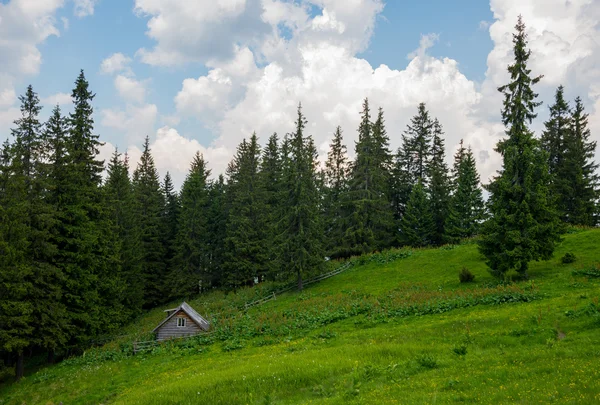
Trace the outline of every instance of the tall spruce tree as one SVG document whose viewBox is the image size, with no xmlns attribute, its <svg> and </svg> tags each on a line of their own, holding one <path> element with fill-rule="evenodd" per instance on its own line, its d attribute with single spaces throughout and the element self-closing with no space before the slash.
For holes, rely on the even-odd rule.
<svg viewBox="0 0 600 405">
<path fill-rule="evenodd" d="M 197 151 L 191 164 L 190 170 L 183 185 L 181 193 L 181 213 L 179 217 L 176 263 L 170 278 L 172 291 L 170 295 L 184 297 L 197 293 L 205 286 L 210 286 L 212 278 L 208 238 L 208 216 L 209 200 L 208 179 L 210 172 L 202 155 Z"/>
<path fill-rule="evenodd" d="M 423 247 L 432 244 L 436 228 L 431 212 L 431 205 L 425 188 L 421 179 L 412 189 L 405 213 L 401 221 L 400 230 L 402 243 L 415 247 Z"/>
<path fill-rule="evenodd" d="M 413 173 L 412 185 L 416 184 L 421 179 L 425 187 L 429 181 L 427 169 L 432 155 L 432 144 L 435 121 L 431 119 L 429 112 L 427 111 L 425 103 L 420 103 L 418 107 L 418 112 L 412 119 L 403 136 L 406 141 L 403 145 Z"/>
<path fill-rule="evenodd" d="M 564 98 L 564 90 L 563 86 L 559 86 L 556 92 L 554 104 L 550 106 L 550 118 L 545 124 L 545 129 L 542 135 L 541 140 L 542 147 L 548 155 L 548 166 L 551 177 L 550 195 L 555 199 L 557 210 L 562 220 L 566 222 L 566 200 L 570 198 L 569 194 L 571 191 L 565 164 L 565 155 L 567 151 L 567 141 L 571 127 L 570 123 L 571 119 L 571 114 L 569 106 L 567 102 Z"/>
<path fill-rule="evenodd" d="M 106 182 L 104 186 L 106 206 L 105 213 L 110 218 L 113 227 L 112 232 L 118 244 L 118 259 L 121 269 L 121 279 L 124 284 L 123 295 L 120 300 L 124 305 L 126 315 L 133 316 L 140 314 L 144 303 L 144 284 L 142 280 L 142 263 L 140 229 L 136 214 L 133 187 L 129 175 L 128 156 L 123 157 L 116 149 L 108 165 Z"/>
<path fill-rule="evenodd" d="M 480 185 L 480 179 L 476 167 L 475 159 L 471 148 L 465 149 L 461 140 L 460 147 L 455 156 L 454 168 L 453 173 L 454 178 L 453 193 L 450 203 L 450 209 L 446 225 L 446 235 L 448 240 L 455 243 L 464 238 L 472 237 L 478 233 L 481 224 L 485 218 L 485 206 Z"/>
<path fill-rule="evenodd" d="M 229 281 L 229 285 L 234 288 L 253 283 L 255 279 L 263 280 L 267 273 L 267 256 L 265 227 L 266 223 L 265 196 L 264 188 L 259 176 L 260 160 L 261 152 L 257 137 L 254 133 L 249 141 L 243 140 L 239 146 L 229 172 L 228 187 L 230 210 L 227 220 L 227 236 L 225 240 L 226 251 L 223 267 Z"/>
<path fill-rule="evenodd" d="M 535 139 L 528 125 L 536 116 L 534 111 L 541 103 L 536 101 L 537 94 L 533 91 L 532 86 L 538 83 L 542 76 L 532 78 L 527 67 L 530 52 L 527 48 L 527 37 L 521 16 L 519 16 L 513 40 L 515 62 L 507 68 L 510 74 L 510 83 L 498 89 L 505 96 L 502 114 L 503 122 L 506 127 L 507 138 L 498 143 L 496 149 L 503 157 L 503 168 L 488 187 L 490 192 L 489 207 L 492 217 L 484 225 L 479 247 L 486 260 L 492 274 L 501 277 L 513 268 L 526 277 L 529 262 L 533 260 L 547 260 L 552 256 L 556 244 L 559 240 L 559 220 L 549 195 L 550 179 L 547 160 L 548 156 L 542 149 L 539 141 Z"/>
<path fill-rule="evenodd" d="M 570 129 L 565 140 L 565 150 L 560 178 L 561 190 L 559 207 L 563 220 L 573 225 L 596 226 L 600 222 L 598 200 L 600 196 L 600 178 L 597 171 L 599 166 L 594 160 L 597 143 L 591 139 L 591 133 L 588 127 L 588 116 L 585 112 L 581 98 L 577 97 L 570 121 Z"/>
<path fill-rule="evenodd" d="M 29 240 L 29 226 L 26 178 L 23 174 L 21 159 L 15 158 L 14 148 L 6 142 L 3 147 L 0 165 L 0 238 L 0 280 L 0 351 L 16 356 L 15 373 L 17 381 L 23 376 L 24 368 L 24 351 L 34 343 L 34 306 L 31 300 L 32 294 L 32 287 L 33 269 L 28 260 Z"/>
<path fill-rule="evenodd" d="M 434 225 L 434 229 L 431 238 L 432 244 L 436 245 L 440 245 L 446 242 L 446 222 L 450 208 L 450 191 L 451 187 L 448 169 L 445 159 L 445 150 L 442 126 L 436 118 L 433 124 L 433 138 L 431 152 L 431 159 L 428 165 L 427 170 L 430 181 L 428 191 L 430 203 L 429 205 Z"/>
<path fill-rule="evenodd" d="M 103 161 L 97 160 L 100 144 L 97 135 L 93 133 L 94 124 L 92 103 L 94 96 L 82 70 L 75 82 L 75 86 L 72 92 L 73 112 L 63 121 L 58 108 L 54 111 L 48 124 L 49 129 L 48 137 L 53 149 L 50 159 L 51 175 L 51 189 L 49 199 L 56 211 L 56 224 L 53 228 L 52 241 L 56 246 L 55 264 L 64 277 L 62 300 L 67 309 L 69 328 L 69 344 L 73 347 L 77 347 L 104 329 L 105 323 L 110 321 L 108 304 L 100 296 L 100 291 L 110 291 L 111 299 L 117 295 L 108 287 L 116 285 L 111 278 L 113 267 L 109 229 L 103 213 L 103 194 L 101 188 L 101 174 L 103 170 Z"/>
<path fill-rule="evenodd" d="M 171 176 L 167 171 L 162 186 L 162 190 L 165 200 L 164 212 L 162 214 L 162 241 L 165 251 L 164 264 L 165 262 L 165 272 L 168 274 L 172 273 L 175 262 L 177 238 L 180 210 L 181 210 L 179 196 L 175 190 Z"/>
<path fill-rule="evenodd" d="M 162 220 L 165 207 L 165 199 L 162 192 L 158 173 L 150 149 L 149 138 L 146 137 L 143 147 L 143 151 L 138 165 L 133 174 L 133 186 L 136 216 L 140 229 L 140 239 L 141 243 L 140 250 L 142 257 L 142 277 L 140 281 L 144 287 L 144 306 L 150 308 L 167 300 L 169 296 L 166 290 L 166 282 L 167 272 L 165 258 L 166 249 L 163 243 L 163 234 Z"/>
<path fill-rule="evenodd" d="M 368 100 L 364 100 L 359 129 L 359 138 L 356 144 L 356 158 L 352 166 L 349 184 L 347 229 L 344 236 L 346 249 L 346 254 L 361 254 L 390 247 L 394 241 L 394 223 L 392 206 L 389 200 L 389 161 L 387 139 L 383 122 L 383 115 L 381 111 L 375 126 L 371 121 L 370 110 Z"/>
<path fill-rule="evenodd" d="M 265 229 L 266 269 L 269 280 L 275 278 L 280 265 L 279 258 L 279 249 L 277 241 L 278 228 L 281 215 L 282 187 L 283 174 L 282 157 L 278 135 L 275 133 L 269 137 L 266 147 L 263 151 L 259 176 L 264 195 L 265 213 L 264 217 L 265 223 Z"/>
<path fill-rule="evenodd" d="M 283 182 L 284 198 L 282 202 L 282 214 L 280 241 L 282 262 L 286 264 L 288 272 L 296 276 L 298 289 L 302 290 L 303 286 L 302 278 L 312 270 L 319 267 L 324 261 L 322 242 L 322 223 L 319 213 L 320 198 L 317 187 L 317 155 L 312 138 L 304 133 L 307 121 L 302 112 L 300 104 L 297 113 L 296 128 L 289 140 L 289 153 L 284 149 Z M 284 139 L 285 148 L 287 143 Z"/>
<path fill-rule="evenodd" d="M 218 178 L 210 183 L 208 200 L 209 204 L 207 213 L 208 217 L 207 226 L 207 248 L 209 256 L 209 267 L 208 272 L 209 282 L 205 287 L 220 287 L 224 286 L 226 282 L 223 270 L 223 265 L 225 258 L 225 241 L 227 229 L 227 221 L 229 210 L 226 193 L 227 188 L 223 174 L 219 175 Z"/>
<path fill-rule="evenodd" d="M 338 256 L 343 248 L 343 240 L 345 229 L 345 206 L 348 189 L 349 165 L 349 160 L 347 156 L 347 149 L 343 142 L 342 128 L 338 126 L 333 137 L 325 166 L 324 180 L 325 184 L 325 191 L 323 201 L 323 212 L 325 225 L 325 247 L 328 255 L 334 257 Z"/>
<path fill-rule="evenodd" d="M 416 115 L 412 117 L 410 123 L 402 136 L 402 144 L 397 152 L 393 163 L 391 187 L 391 199 L 394 213 L 395 221 L 399 224 L 406 210 L 407 206 L 413 187 L 421 180 L 426 188 L 429 180 L 428 175 L 428 168 L 431 155 L 434 122 L 431 118 L 424 103 L 420 103 Z"/>
</svg>

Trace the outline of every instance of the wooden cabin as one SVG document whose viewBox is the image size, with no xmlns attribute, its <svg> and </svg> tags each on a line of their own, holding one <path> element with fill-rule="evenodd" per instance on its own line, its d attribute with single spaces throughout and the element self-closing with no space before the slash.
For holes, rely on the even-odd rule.
<svg viewBox="0 0 600 405">
<path fill-rule="evenodd" d="M 179 307 L 170 309 L 164 311 L 167 313 L 166 317 L 153 331 L 156 335 L 158 341 L 191 336 L 208 331 L 210 327 L 210 323 L 206 320 L 191 307 L 187 303 L 183 302 Z"/>
</svg>

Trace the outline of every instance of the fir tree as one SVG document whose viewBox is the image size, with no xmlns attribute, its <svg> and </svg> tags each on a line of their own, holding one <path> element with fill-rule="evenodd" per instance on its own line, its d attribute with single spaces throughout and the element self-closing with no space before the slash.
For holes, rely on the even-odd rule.
<svg viewBox="0 0 600 405">
<path fill-rule="evenodd" d="M 335 257 L 338 256 L 343 245 L 343 238 L 345 230 L 345 209 L 344 204 L 348 190 L 349 162 L 347 155 L 347 148 L 343 143 L 342 128 L 338 126 L 335 131 L 326 163 L 324 176 L 325 190 L 323 205 L 324 207 L 323 212 L 325 220 L 326 248 L 328 255 Z"/>
<path fill-rule="evenodd" d="M 391 184 L 391 199 L 396 223 L 400 223 L 401 219 L 405 213 L 410 196 L 413 188 L 420 179 L 426 187 L 428 183 L 428 168 L 431 155 L 434 121 L 432 121 L 424 103 L 419 103 L 417 114 L 412 118 L 410 123 L 402 136 L 402 145 L 398 150 L 395 157 L 392 170 L 393 174 Z"/>
<path fill-rule="evenodd" d="M 454 192 L 451 199 L 450 210 L 446 226 L 446 230 L 447 238 L 453 242 L 457 242 L 464 238 L 468 238 L 478 234 L 480 226 L 485 217 L 485 207 L 480 186 L 480 179 L 476 167 L 475 159 L 472 152 L 471 148 L 465 149 L 461 140 L 460 147 L 455 156 L 454 171 Z"/>
<path fill-rule="evenodd" d="M 51 152 L 48 132 L 43 130 L 38 117 L 41 109 L 37 95 L 29 85 L 24 96 L 20 96 L 22 117 L 15 122 L 16 126 L 12 133 L 15 138 L 13 174 L 17 182 L 17 178 L 22 177 L 25 187 L 26 226 L 28 227 L 28 248 L 26 255 L 28 265 L 31 269 L 31 295 L 26 299 L 33 304 L 33 311 L 35 345 L 52 352 L 66 343 L 66 313 L 61 298 L 62 273 L 54 264 L 56 247 L 52 240 L 52 231 L 58 215 L 50 202 L 50 166 L 48 162 Z"/>
<path fill-rule="evenodd" d="M 563 221 L 566 221 L 566 201 L 572 196 L 568 195 L 571 191 L 564 158 L 567 151 L 567 139 L 569 138 L 571 114 L 569 106 L 564 97 L 564 87 L 560 85 L 555 94 L 555 102 L 550 108 L 550 118 L 545 124 L 545 130 L 542 135 L 541 140 L 542 147 L 548 155 L 548 166 L 551 177 L 550 195 L 554 197 L 557 206 L 557 210 Z"/>
<path fill-rule="evenodd" d="M 600 195 L 600 178 L 597 172 L 599 166 L 594 160 L 595 151 L 597 142 L 591 140 L 591 135 L 588 125 L 588 116 L 584 111 L 584 105 L 579 97 L 575 100 L 575 104 L 570 121 L 570 129 L 565 140 L 565 151 L 562 161 L 563 171 L 558 175 L 562 193 L 558 195 L 560 200 L 559 207 L 563 220 L 573 225 L 596 226 L 600 221 L 597 203 Z"/>
<path fill-rule="evenodd" d="M 207 248 L 209 255 L 209 266 L 208 273 L 209 281 L 206 287 L 220 287 L 225 285 L 225 275 L 223 272 L 223 265 L 225 258 L 225 241 L 227 229 L 227 221 L 229 210 L 229 205 L 227 204 L 226 189 L 227 189 L 223 175 L 219 175 L 216 181 L 211 182 L 209 186 L 209 198 L 207 229 Z"/>
<path fill-rule="evenodd" d="M 359 128 L 359 138 L 356 144 L 356 159 L 352 166 L 349 184 L 348 200 L 350 211 L 347 221 L 348 225 L 345 235 L 345 244 L 347 248 L 347 254 L 360 254 L 386 248 L 393 244 L 394 223 L 392 207 L 388 199 L 389 191 L 389 180 L 387 146 L 383 118 L 381 110 L 378 118 L 377 125 L 373 125 L 370 120 L 370 112 L 368 100 L 364 100 L 362 118 Z"/>
<path fill-rule="evenodd" d="M 180 203 L 180 199 L 174 188 L 170 173 L 167 171 L 162 186 L 162 193 L 165 199 L 165 209 L 162 215 L 162 243 L 165 249 L 165 254 L 164 261 L 167 275 L 168 274 L 172 273 L 176 254 L 176 249 L 179 218 L 181 208 Z"/>
<path fill-rule="evenodd" d="M 410 161 L 408 164 L 413 174 L 412 185 L 416 184 L 420 179 L 426 187 L 429 180 L 427 171 L 432 154 L 431 150 L 435 123 L 431 118 L 424 103 L 420 103 L 418 107 L 418 113 L 411 119 L 411 123 L 408 125 L 403 138 L 404 151 Z"/>
<path fill-rule="evenodd" d="M 138 165 L 133 175 L 133 186 L 137 220 L 140 228 L 142 274 L 143 278 L 139 281 L 144 284 L 144 307 L 151 307 L 166 301 L 168 294 L 166 290 L 166 272 L 165 257 L 166 249 L 163 243 L 163 235 L 162 220 L 165 207 L 165 200 L 162 192 L 158 173 L 150 149 L 149 138 L 146 137 L 143 148 L 143 152 Z"/>
<path fill-rule="evenodd" d="M 181 193 L 181 213 L 179 219 L 177 243 L 177 252 L 174 269 L 171 278 L 171 296 L 188 296 L 199 292 L 201 286 L 209 286 L 212 281 L 210 266 L 210 255 L 208 249 L 208 212 L 209 202 L 208 179 L 210 172 L 202 155 L 198 151 L 192 162 L 190 170 L 183 185 Z"/>
<path fill-rule="evenodd" d="M 428 165 L 428 176 L 430 180 L 428 191 L 430 203 L 429 205 L 434 225 L 434 229 L 431 236 L 432 244 L 439 245 L 445 243 L 446 228 L 446 220 L 448 216 L 450 207 L 450 182 L 448 170 L 445 160 L 445 149 L 444 142 L 442 138 L 443 133 L 441 125 L 436 118 L 433 125 L 433 139 L 431 151 L 431 159 Z"/>
<path fill-rule="evenodd" d="M 0 291 L 0 350 L 17 356 L 15 372 L 17 382 L 23 376 L 24 368 L 24 351 L 34 343 L 34 306 L 30 299 L 32 295 L 32 287 L 31 283 L 33 272 L 27 257 L 29 246 L 28 204 L 26 196 L 26 183 L 25 178 L 22 174 L 22 160 L 14 158 L 14 149 L 6 142 L 3 147 L 0 165 L 0 246 Z"/>
<path fill-rule="evenodd" d="M 252 284 L 255 279 L 262 280 L 267 272 L 267 253 L 265 239 L 265 195 L 263 185 L 259 178 L 260 156 L 261 152 L 256 134 L 253 134 L 249 142 L 245 140 L 239 145 L 229 172 L 228 189 L 230 204 L 230 209 L 227 221 L 226 253 L 223 268 L 231 287 L 236 288 L 246 284 Z"/>
<path fill-rule="evenodd" d="M 428 200 L 426 191 L 421 179 L 413 188 L 406 209 L 406 211 L 401 221 L 401 234 L 403 243 L 415 247 L 423 247 L 431 244 L 435 233 L 435 224 L 431 212 L 430 201 Z"/>
<path fill-rule="evenodd" d="M 496 149 L 503 157 L 503 168 L 488 187 L 490 193 L 489 206 L 492 217 L 483 227 L 482 238 L 479 244 L 480 251 L 485 255 L 492 274 L 503 277 L 511 268 L 525 276 L 530 260 L 546 260 L 550 258 L 559 239 L 558 217 L 552 205 L 548 187 L 550 180 L 547 161 L 548 157 L 541 147 L 540 142 L 536 140 L 528 126 L 536 116 L 534 111 L 541 103 L 536 101 L 537 94 L 533 91 L 532 86 L 538 83 L 541 77 L 531 78 L 527 63 L 531 53 L 527 47 L 525 26 L 520 16 L 513 37 L 515 62 L 507 68 L 511 76 L 510 83 L 498 89 L 505 97 L 502 114 L 503 122 L 506 127 L 507 138 L 499 142 Z"/>
<path fill-rule="evenodd" d="M 278 250 L 277 237 L 279 222 L 281 215 L 282 187 L 283 174 L 282 157 L 278 137 L 275 132 L 269 139 L 262 155 L 260 173 L 259 173 L 261 185 L 264 193 L 265 213 L 264 217 L 265 223 L 265 228 L 266 268 L 268 278 L 274 278 L 280 266 L 278 255 Z"/>
<path fill-rule="evenodd" d="M 295 130 L 289 140 L 289 154 L 286 150 L 288 144 L 285 140 L 283 153 L 284 161 L 284 185 L 285 195 L 282 204 L 282 231 L 280 235 L 280 241 L 282 261 L 290 273 L 295 275 L 297 279 L 298 289 L 303 290 L 303 276 L 323 264 L 322 235 L 322 223 L 319 214 L 319 196 L 317 186 L 317 154 L 311 137 L 304 134 L 307 122 L 299 104 Z"/>
<path fill-rule="evenodd" d="M 118 258 L 121 269 L 121 278 L 125 286 L 121 300 L 128 315 L 135 316 L 141 312 L 144 301 L 144 285 L 142 281 L 142 262 L 140 234 L 140 230 L 136 215 L 133 188 L 129 175 L 128 157 L 122 157 L 116 149 L 108 165 L 107 178 L 104 188 L 106 205 L 105 212 L 110 219 L 113 226 L 112 233 L 118 242 Z"/>
</svg>

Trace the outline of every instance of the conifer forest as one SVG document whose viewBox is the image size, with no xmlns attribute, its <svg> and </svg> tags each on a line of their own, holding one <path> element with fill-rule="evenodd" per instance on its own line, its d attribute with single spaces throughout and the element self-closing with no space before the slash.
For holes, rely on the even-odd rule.
<svg viewBox="0 0 600 405">
<path fill-rule="evenodd" d="M 490 182 L 481 182 L 471 145 L 462 142 L 453 156 L 447 156 L 444 122 L 433 116 L 425 102 L 414 106 L 414 115 L 402 133 L 388 133 L 385 114 L 374 99 L 364 99 L 358 128 L 333 128 L 327 160 L 320 161 L 302 105 L 298 105 L 293 133 L 251 134 L 239 144 L 224 174 L 212 173 L 203 155 L 197 153 L 179 190 L 168 173 L 160 178 L 147 137 L 139 161 L 131 161 L 127 154 L 116 149 L 108 162 L 98 158 L 102 137 L 95 132 L 94 90 L 81 70 L 72 89 L 73 112 L 65 114 L 57 104 L 46 123 L 40 120 L 42 105 L 34 87 L 28 86 L 19 98 L 21 115 L 10 128 L 11 136 L 0 148 L 0 363 L 15 368 L 17 380 L 24 374 L 24 358 L 33 354 L 47 357 L 48 362 L 82 353 L 96 337 L 113 333 L 151 308 L 216 290 L 231 292 L 266 281 L 292 282 L 302 291 L 303 280 L 323 271 L 327 262 L 403 247 L 420 248 L 443 246 L 474 238 L 491 275 L 501 280 L 511 271 L 526 280 L 530 263 L 550 259 L 568 226 L 597 227 L 600 221 L 600 181 L 595 147 L 582 98 L 566 99 L 563 86 L 557 88 L 553 100 L 540 100 L 535 89 L 544 72 L 531 71 L 525 23 L 520 18 L 513 34 L 513 63 L 508 67 L 509 81 L 497 90 L 504 96 L 500 114 L 506 136 L 495 146 L 503 165 Z M 543 107 L 551 111 L 542 133 L 534 133 L 530 127 Z M 357 130 L 359 140 L 349 145 L 343 135 Z M 390 137 L 402 140 L 397 151 L 390 148 Z"/>
</svg>

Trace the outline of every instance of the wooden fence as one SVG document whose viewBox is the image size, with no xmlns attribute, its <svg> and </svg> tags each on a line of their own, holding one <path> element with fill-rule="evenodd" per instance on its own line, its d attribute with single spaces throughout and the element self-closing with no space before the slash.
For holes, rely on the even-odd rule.
<svg viewBox="0 0 600 405">
<path fill-rule="evenodd" d="M 276 295 L 289 291 L 296 288 L 296 283 L 292 283 L 292 284 L 282 289 L 276 291 L 261 299 L 244 304 L 246 310 L 252 307 L 257 306 L 276 299 Z M 303 286 L 307 286 L 314 283 L 324 280 L 337 275 L 343 272 L 348 269 L 351 265 L 350 263 L 346 263 L 339 268 L 327 273 L 323 274 L 303 281 Z"/>
</svg>

